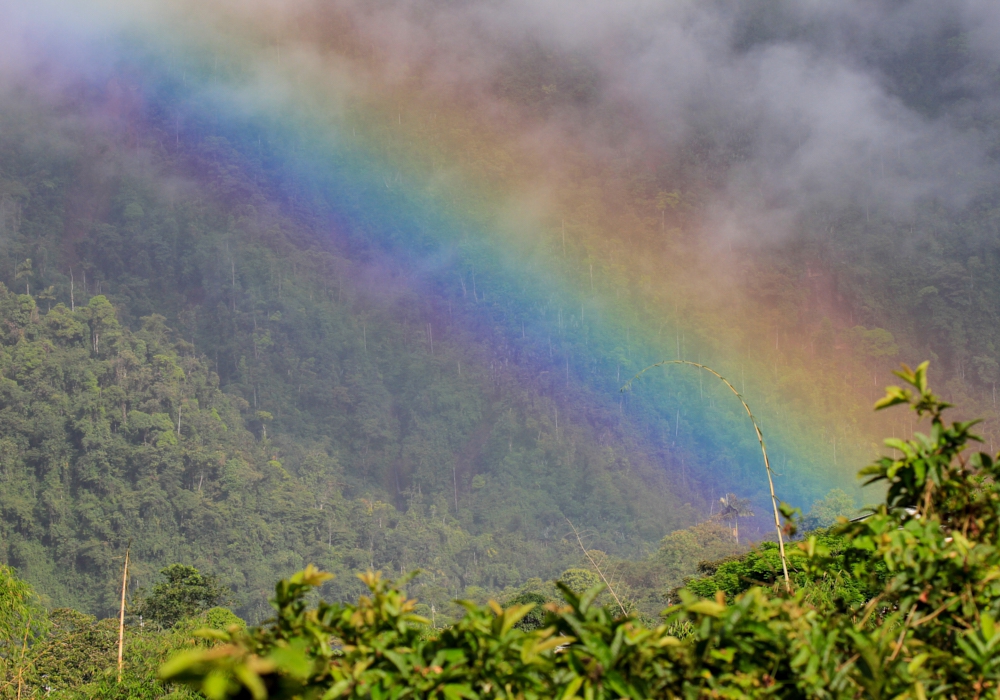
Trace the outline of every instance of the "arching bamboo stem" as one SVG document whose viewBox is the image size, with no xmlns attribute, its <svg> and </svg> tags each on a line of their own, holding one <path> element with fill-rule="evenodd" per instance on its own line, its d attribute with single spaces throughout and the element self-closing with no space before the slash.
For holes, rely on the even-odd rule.
<svg viewBox="0 0 1000 700">
<path fill-rule="evenodd" d="M 755 430 L 756 436 L 761 448 L 771 496 L 773 513 L 783 570 L 786 591 L 790 593 L 791 589 L 778 506 L 773 483 L 772 473 L 762 433 L 749 406 L 739 391 L 723 376 L 711 368 L 696 362 L 684 360 L 667 360 L 653 364 L 639 372 L 622 387 L 621 391 L 627 391 L 633 382 L 646 372 L 657 367 L 673 364 L 688 365 L 706 371 L 720 379 L 736 396 L 740 400 L 748 415 Z"/>
</svg>

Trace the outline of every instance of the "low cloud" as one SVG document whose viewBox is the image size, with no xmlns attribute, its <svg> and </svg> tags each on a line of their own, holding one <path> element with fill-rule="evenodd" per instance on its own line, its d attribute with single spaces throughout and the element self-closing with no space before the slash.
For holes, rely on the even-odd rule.
<svg viewBox="0 0 1000 700">
<path fill-rule="evenodd" d="M 695 161 L 698 172 L 675 172 L 673 186 L 686 177 L 710 185 L 709 224 L 726 237 L 778 235 L 793 230 L 807 213 L 848 208 L 906 217 L 917 202 L 929 198 L 959 208 L 985 186 L 996 185 L 998 171 L 989 150 L 996 141 L 997 67 L 1000 62 L 1000 5 L 986 0 L 839 0 L 730 2 L 682 0 L 411 0 L 255 1 L 188 5 L 184 21 L 177 8 L 156 0 L 126 4 L 84 0 L 78 3 L 43 2 L 32 12 L 14 12 L 0 55 L 0 90 L 23 84 L 50 93 L 61 89 L 57 71 L 42 71 L 37 46 L 49 51 L 48 62 L 71 61 L 70 71 L 86 70 L 87 61 L 73 59 L 73 36 L 98 45 L 104 33 L 178 31 L 170 22 L 183 22 L 226 45 L 239 40 L 241 32 L 274 47 L 253 57 L 261 77 L 281 55 L 319 63 L 331 54 L 324 27 L 377 56 L 381 80 L 403 85 L 414 79 L 488 109 L 500 109 L 515 96 L 543 95 L 548 108 L 534 116 L 532 139 L 581 143 L 595 154 L 655 155 L 660 162 Z M 111 66 L 114 56 L 104 55 L 97 62 Z M 33 54 L 25 46 L 40 37 Z"/>
</svg>

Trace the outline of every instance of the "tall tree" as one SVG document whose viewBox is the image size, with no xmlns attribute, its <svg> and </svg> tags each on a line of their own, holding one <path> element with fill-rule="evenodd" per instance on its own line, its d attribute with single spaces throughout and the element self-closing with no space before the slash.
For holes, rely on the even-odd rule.
<svg viewBox="0 0 1000 700">
<path fill-rule="evenodd" d="M 739 544 L 739 526 L 738 521 L 740 517 L 752 517 L 754 514 L 751 508 L 749 499 L 740 499 L 734 494 L 728 493 L 719 499 L 721 506 L 719 517 L 727 522 L 732 523 L 732 528 L 733 536 L 737 544 Z"/>
</svg>

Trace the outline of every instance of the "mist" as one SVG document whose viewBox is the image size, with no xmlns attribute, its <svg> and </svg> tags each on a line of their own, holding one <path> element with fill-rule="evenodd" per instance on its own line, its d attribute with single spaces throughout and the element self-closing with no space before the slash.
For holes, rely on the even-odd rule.
<svg viewBox="0 0 1000 700">
<path fill-rule="evenodd" d="M 378 78 L 391 84 L 413 83 L 468 101 L 488 113 L 509 112 L 512 104 L 532 118 L 521 124 L 523 141 L 536 149 L 553 139 L 585 149 L 591 157 L 644 159 L 661 172 L 695 149 L 698 163 L 678 178 L 708 183 L 713 194 L 707 210 L 708 228 L 723 237 L 791 233 L 811 211 L 878 208 L 888 216 L 906 218 L 916 202 L 930 198 L 956 208 L 999 179 L 994 158 L 988 154 L 997 137 L 992 117 L 998 111 L 994 70 L 1000 57 L 1000 9 L 993 3 L 965 0 L 894 2 L 660 2 L 629 0 L 620 3 L 505 0 L 316 3 L 300 0 L 292 3 L 217 3 L 208 8 L 188 7 L 188 25 L 218 35 L 250 29 L 285 45 L 286 56 L 316 62 L 326 40 L 322 26 L 350 36 L 352 44 L 375 51 Z M 7 88 L 33 71 L 33 89 L 58 90 L 58 79 L 41 80 L 25 46 L 40 35 L 71 60 L 74 33 L 98 42 L 133 26 L 149 32 L 183 10 L 148 1 L 124 7 L 90 2 L 59 12 L 60 3 L 17 15 L 7 31 L 0 78 Z M 925 55 L 931 40 L 947 36 L 955 51 L 946 57 Z M 256 70 L 266 76 L 274 57 L 261 53 Z M 531 110 L 522 103 L 535 95 Z"/>
<path fill-rule="evenodd" d="M 700 173 L 687 176 L 709 181 L 713 194 L 706 228 L 723 237 L 778 236 L 794 231 L 811 212 L 853 209 L 906 219 L 917 202 L 930 199 L 953 208 L 962 207 L 983 188 L 996 184 L 998 171 L 989 151 L 997 136 L 992 118 L 997 108 L 995 83 L 1000 7 L 985 2 L 654 2 L 635 0 L 621 3 L 507 0 L 490 2 L 336 3 L 336 7 L 384 56 L 385 77 L 400 82 L 417 76 L 439 89 L 470 95 L 488 108 L 525 56 L 533 53 L 565 75 L 582 77 L 583 89 L 563 93 L 565 85 L 539 85 L 550 98 L 536 128 L 573 140 L 595 154 L 655 156 L 667 163 L 683 158 L 683 149 L 698 149 Z M 932 40 L 945 36 L 955 50 L 949 57 L 924 55 Z"/>
</svg>

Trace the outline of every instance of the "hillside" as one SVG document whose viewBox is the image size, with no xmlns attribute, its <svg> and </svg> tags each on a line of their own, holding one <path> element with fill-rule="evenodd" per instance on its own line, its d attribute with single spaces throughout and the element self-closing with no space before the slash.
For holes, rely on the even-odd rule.
<svg viewBox="0 0 1000 700">
<path fill-rule="evenodd" d="M 552 578 L 581 559 L 577 544 L 564 541 L 568 518 L 587 532 L 589 545 L 625 556 L 642 554 L 671 530 L 693 521 L 695 513 L 641 455 L 560 415 L 550 400 L 499 372 L 486 347 L 456 343 L 462 329 L 438 326 L 432 347 L 419 316 L 428 301 L 403 291 L 390 297 L 351 276 L 352 267 L 277 215 L 255 215 L 269 204 L 253 191 L 226 202 L 215 174 L 205 180 L 207 192 L 187 185 L 167 199 L 153 188 L 184 165 L 156 159 L 155 175 L 134 173 L 130 154 L 111 143 L 65 152 L 25 148 L 24 123 L 7 113 L 0 145 L 5 211 L 3 277 L 13 291 L 4 291 L 4 465 L 10 485 L 2 491 L 6 557 L 53 603 L 102 613 L 114 607 L 115 560 L 132 540 L 138 585 L 169 561 L 187 561 L 218 574 L 253 618 L 262 610 L 272 580 L 312 560 L 345 574 L 338 581 L 348 596 L 357 586 L 349 572 L 374 567 L 393 571 L 428 570 L 426 599 L 442 608 L 472 585 L 497 591 L 535 577 Z"/>
<path fill-rule="evenodd" d="M 113 607 L 118 558 L 134 543 L 137 586 L 176 560 L 218 575 L 250 619 L 262 615 L 271 582 L 312 561 L 338 574 L 329 595 L 348 600 L 361 591 L 352 571 L 424 569 L 415 593 L 441 611 L 458 595 L 509 594 L 587 564 L 574 535 L 624 568 L 647 612 L 696 565 L 702 548 L 728 549 L 713 518 L 720 497 L 733 494 L 749 502 L 743 537 L 769 537 L 771 503 L 756 436 L 740 403 L 714 378 L 686 367 L 648 373 L 623 393 L 622 386 L 645 366 L 668 358 L 702 362 L 725 374 L 752 407 L 766 436 L 778 497 L 804 509 L 837 487 L 854 506 L 879 497 L 858 489 L 854 474 L 883 436 L 907 437 L 919 426 L 911 417 L 870 412 L 897 363 L 930 360 L 944 397 L 987 419 L 982 431 L 991 448 L 998 437 L 995 385 L 1000 376 L 998 201 L 995 60 L 975 23 L 948 3 L 939 22 L 875 2 L 868 25 L 843 8 L 817 15 L 772 2 L 675 8 L 588 9 L 571 32 L 554 15 L 509 13 L 506 23 L 430 0 L 412 12 L 393 3 L 179 8 L 150 1 L 112 8 L 97 0 L 50 14 L 15 13 L 0 76 L 0 280 L 5 286 L 2 530 L 0 559 L 13 565 L 52 603 L 104 614 Z M 908 28 L 884 46 L 870 27 Z"/>
</svg>

